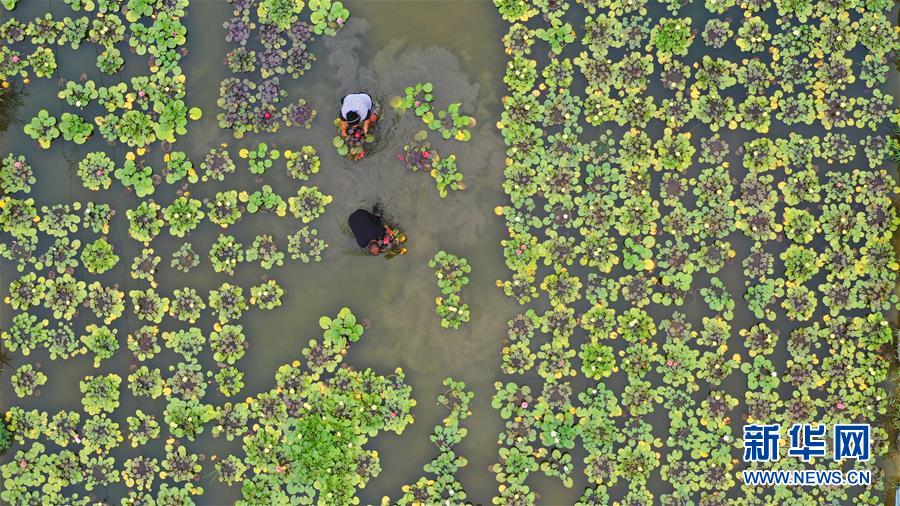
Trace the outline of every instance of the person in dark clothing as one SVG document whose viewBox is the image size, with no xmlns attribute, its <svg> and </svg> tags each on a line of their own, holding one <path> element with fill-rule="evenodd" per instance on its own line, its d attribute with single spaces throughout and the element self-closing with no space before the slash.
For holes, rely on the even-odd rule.
<svg viewBox="0 0 900 506">
<path fill-rule="evenodd" d="M 385 224 L 381 217 L 364 209 L 358 209 L 352 213 L 348 219 L 348 223 L 359 247 L 364 248 L 373 256 L 377 256 L 384 252 L 394 249 L 396 245 L 394 232 Z"/>
</svg>

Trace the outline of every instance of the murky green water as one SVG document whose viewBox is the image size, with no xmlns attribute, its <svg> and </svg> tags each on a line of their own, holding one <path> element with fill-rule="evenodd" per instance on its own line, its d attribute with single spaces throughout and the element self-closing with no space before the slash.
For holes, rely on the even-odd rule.
<svg viewBox="0 0 900 506">
<path fill-rule="evenodd" d="M 188 105 L 203 108 L 204 115 L 175 146 L 198 163 L 210 147 L 226 141 L 239 169 L 222 183 L 202 183 L 191 188 L 192 196 L 204 198 L 226 189 L 255 191 L 259 186 L 237 158 L 237 150 L 263 141 L 282 150 L 314 145 L 322 158 L 322 170 L 309 181 L 335 197 L 326 214 L 315 223 L 329 247 L 321 264 L 306 264 L 289 260 L 269 273 L 285 288 L 284 306 L 276 311 L 249 311 L 241 320 L 251 346 L 238 365 L 246 373 L 242 397 L 272 388 L 276 367 L 299 357 L 303 344 L 320 334 L 317 319 L 345 305 L 374 323 L 346 358 L 353 366 L 387 372 L 402 366 L 420 404 L 413 411 L 416 421 L 401 435 L 382 436 L 370 444 L 380 452 L 382 472 L 360 495 L 363 503 L 378 502 L 382 496 L 399 497 L 401 485 L 415 481 L 436 450 L 427 437 L 445 412 L 434 403 L 444 376 L 461 378 L 477 393 L 467 425 L 473 429 L 458 451 L 470 461 L 461 478 L 475 501 L 489 502 L 497 486 L 486 467 L 495 461 L 499 421 L 490 405 L 505 322 L 516 310 L 493 284 L 506 273 L 499 244 L 505 233 L 502 220 L 493 215 L 493 207 L 502 201 L 503 145 L 493 125 L 498 115 L 503 62 L 500 19 L 489 1 L 448 2 L 348 2 L 352 20 L 337 38 L 316 41 L 312 48 L 319 61 L 300 80 L 281 79 L 291 98 L 304 97 L 319 112 L 311 130 L 293 128 L 237 140 L 216 125 L 218 82 L 229 74 L 222 60 L 229 48 L 220 24 L 232 14 L 226 1 L 193 0 L 185 20 L 190 54 L 181 62 L 188 79 Z M 332 120 L 343 93 L 366 89 L 384 104 L 409 84 L 427 80 L 434 83 L 438 108 L 456 100 L 480 121 L 469 143 L 432 141 L 443 154 L 456 153 L 468 187 L 441 200 L 429 175 L 408 172 L 395 156 L 422 126 L 417 117 L 385 114 L 380 152 L 356 164 L 339 157 L 331 146 Z M 101 278 L 126 290 L 143 285 L 127 276 L 132 259 L 142 247 L 128 236 L 124 211 L 139 202 L 116 182 L 110 191 L 95 193 L 84 190 L 73 166 L 87 151 L 112 149 L 96 136 L 80 149 L 60 140 L 48 151 L 36 149 L 15 123 L 0 142 L 0 152 L 25 154 L 40 179 L 32 194 L 39 204 L 90 200 L 110 202 L 119 211 L 109 237 L 120 259 L 118 267 Z M 188 239 L 205 259 L 187 276 L 168 268 L 169 257 L 182 241 L 163 234 L 151 244 L 162 260 L 157 278 L 161 294 L 189 285 L 203 293 L 227 280 L 246 286 L 257 283 L 264 271 L 252 264 L 240 265 L 234 278 L 214 273 L 205 256 L 219 229 L 206 220 Z M 467 257 L 473 266 L 472 281 L 461 294 L 472 308 L 472 321 L 457 331 L 442 329 L 433 307 L 438 291 L 426 261 L 440 248 Z M 342 228 L 352 210 L 380 202 L 410 236 L 409 255 L 388 261 L 360 256 L 350 235 Z M 93 371 L 87 357 L 52 362 L 39 352 L 37 356 L 50 380 L 41 395 L 14 404 L 51 411 L 80 408 L 79 380 Z M 286 236 L 300 228 L 297 220 L 250 214 L 228 232 L 247 244 L 262 230 L 273 234 L 284 251 Z M 34 79 L 17 117 L 26 121 L 44 106 L 57 115 L 62 111 L 57 80 Z M 77 79 L 81 72 L 100 82 L 91 48 L 77 52 L 61 48 L 59 76 Z M 238 496 L 238 487 L 226 488 L 211 475 L 200 484 L 207 489 L 199 504 L 226 503 Z M 276 164 L 263 181 L 287 199 L 299 186 Z M 209 430 L 187 448 L 208 455 L 227 456 L 229 444 L 209 436 Z M 49 9 L 57 16 L 69 15 L 67 4 L 26 0 L 16 12 L 20 16 Z M 125 392 L 119 414 L 139 409 L 162 416 L 163 402 L 138 400 Z M 102 365 L 99 372 L 127 371 L 129 354 L 124 345 L 115 358 Z M 121 339 L 141 325 L 130 310 L 117 322 Z M 161 184 L 152 198 L 164 204 L 174 199 L 174 188 Z M 177 361 L 165 351 L 151 362 L 163 368 Z M 8 370 L 3 373 L 4 399 L 12 399 Z M 132 58 L 127 71 L 144 71 L 142 58 Z M 210 387 L 206 401 L 220 404 L 225 399 Z M 120 459 L 138 454 L 129 447 L 115 452 Z M 5 264 L 2 285 L 5 292 L 12 269 Z M 7 324 L 13 314 L 4 305 L 0 324 Z M 214 322 L 206 316 L 196 325 L 208 331 Z M 126 150 L 114 147 L 110 156 L 121 161 Z M 175 322 L 165 319 L 160 330 L 172 329 Z M 121 491 L 109 489 L 109 499 L 117 499 Z"/>
</svg>

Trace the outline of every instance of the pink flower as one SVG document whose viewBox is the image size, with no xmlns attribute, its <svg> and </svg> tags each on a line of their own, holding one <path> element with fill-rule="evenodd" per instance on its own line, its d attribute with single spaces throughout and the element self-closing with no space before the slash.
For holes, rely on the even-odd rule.
<svg viewBox="0 0 900 506">
<path fill-rule="evenodd" d="M 836 405 L 837 409 L 841 410 L 845 409 L 845 404 L 842 402 L 838 402 Z"/>
<path fill-rule="evenodd" d="M 22 468 L 26 468 L 28 464 L 27 460 L 23 459 L 19 461 L 19 466 Z"/>
<path fill-rule="evenodd" d="M 15 163 L 14 161 L 14 167 L 17 169 L 21 169 L 22 167 L 22 163 L 20 161 L 16 161 Z"/>
<path fill-rule="evenodd" d="M 527 401 L 522 401 L 521 406 L 521 408 L 525 409 L 526 408 L 530 405 L 529 404 Z"/>
<path fill-rule="evenodd" d="M 390 411 L 390 416 L 391 418 L 395 418 L 397 417 L 397 413 L 392 411 L 391 413 Z"/>
<path fill-rule="evenodd" d="M 338 26 L 342 26 L 344 24 L 344 20 L 342 18 L 338 18 L 337 17 L 336 22 Z"/>
<path fill-rule="evenodd" d="M 140 97 L 144 97 L 146 94 L 147 93 L 143 90 L 140 90 L 138 93 L 138 94 Z"/>
<path fill-rule="evenodd" d="M 414 105 L 417 107 L 421 105 L 421 101 L 416 101 L 415 100 Z"/>
<path fill-rule="evenodd" d="M 430 157 L 430 153 L 428 151 L 424 151 L 422 155 L 424 158 L 428 158 Z"/>
<path fill-rule="evenodd" d="M 271 113 L 267 112 L 263 115 L 265 119 L 270 119 L 271 117 Z"/>
<path fill-rule="evenodd" d="M 12 56 L 12 59 L 13 63 L 18 63 L 20 61 L 20 57 L 18 56 Z"/>
</svg>

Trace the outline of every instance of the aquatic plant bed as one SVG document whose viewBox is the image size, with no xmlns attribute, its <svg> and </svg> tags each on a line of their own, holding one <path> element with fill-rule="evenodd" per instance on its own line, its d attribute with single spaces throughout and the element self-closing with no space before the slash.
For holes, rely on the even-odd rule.
<svg viewBox="0 0 900 506">
<path fill-rule="evenodd" d="M 348 9 L 335 0 L 233 0 L 201 4 L 187 0 L 0 1 L 0 236 L 2 409 L 0 413 L 0 503 L 14 505 L 375 504 L 485 504 L 684 505 L 755 504 L 882 504 L 895 487 L 883 464 L 895 456 L 900 422 L 890 369 L 897 365 L 895 164 L 900 158 L 894 97 L 897 36 L 890 3 L 880 0 L 813 2 L 704 0 L 648 2 L 496 0 L 489 9 L 500 67 L 474 52 L 460 61 L 497 81 L 398 75 L 383 60 L 413 65 L 415 51 L 357 45 L 385 40 L 382 22 L 347 27 Z M 397 220 L 410 235 L 409 255 L 388 264 L 361 255 L 352 238 L 333 239 L 349 208 L 375 193 L 406 203 L 387 171 L 427 173 L 434 178 L 441 205 L 416 207 L 416 220 Z M 349 61 L 361 79 L 386 77 L 396 94 L 371 134 L 334 139 L 333 112 L 312 109 L 336 98 Z M 741 470 L 872 470 L 873 484 L 850 487 L 757 487 L 744 484 Z M 833 460 L 837 423 L 871 423 L 870 459 Z M 398 297 L 376 297 L 406 286 L 427 288 L 436 299 L 412 296 L 418 316 L 369 322 L 356 300 L 397 313 Z M 805 461 L 790 451 L 795 424 L 824 425 L 825 454 Z M 753 439 L 743 426 L 778 424 L 779 457 L 752 461 Z M 353 266 L 386 273 L 419 271 L 421 279 L 365 277 L 364 289 L 346 287 Z M 423 344 L 469 367 L 449 373 L 413 355 Z M 457 102 L 441 102 L 455 82 L 473 90 Z M 208 55 L 198 27 L 228 46 Z M 430 243 L 465 252 L 479 270 L 457 254 L 415 249 Z M 415 328 L 423 321 L 432 326 L 426 337 L 385 330 Z M 408 475 L 396 476 L 396 461 L 415 458 Z M 472 118 L 502 109 L 487 129 Z M 416 71 L 444 61 L 438 47 Z M 492 371 L 474 358 L 495 349 Z M 308 74 L 319 68 L 336 70 L 328 79 Z M 489 309 L 472 320 L 468 303 Z M 372 9 L 385 19 L 390 1 Z M 219 9 L 215 24 L 199 14 Z M 418 258 L 419 268 L 404 270 L 403 262 Z M 409 431 L 414 415 L 427 426 Z"/>
<path fill-rule="evenodd" d="M 351 344 L 359 340 L 364 327 L 347 308 L 319 320 L 323 337 L 306 341 L 297 350 L 297 359 L 272 372 L 274 389 L 247 396 L 244 357 L 258 337 L 246 329 L 243 319 L 250 312 L 282 310 L 285 289 L 275 276 L 285 262 L 318 262 L 328 246 L 315 227 L 333 198 L 314 182 L 321 162 L 313 145 L 281 146 L 265 142 L 215 145 L 197 159 L 178 141 L 204 112 L 186 104 L 188 79 L 178 63 L 187 55 L 187 29 L 181 21 L 190 7 L 187 0 L 149 1 L 88 0 L 41 6 L 26 4 L 0 17 L 0 93 L 19 96 L 59 77 L 59 90 L 34 117 L 9 125 L 35 142 L 31 152 L 25 142 L 0 157 L 0 255 L 4 262 L 4 322 L 0 332 L 10 382 L 0 428 L 0 451 L 4 452 L 0 498 L 4 504 L 204 504 L 204 488 L 231 488 L 248 504 L 294 501 L 345 503 L 380 470 L 377 453 L 366 448 L 367 439 L 383 431 L 403 432 L 415 402 L 402 371 L 353 370 L 341 363 Z M 335 34 L 348 14 L 339 2 L 312 1 L 305 10 L 298 2 L 235 2 L 242 16 L 259 15 L 260 37 L 273 46 L 292 28 L 296 44 L 283 58 L 303 59 L 311 35 Z M 40 166 L 41 151 L 58 151 L 77 144 L 70 169 L 82 198 L 53 203 L 42 197 L 64 167 Z M 221 125 L 240 134 L 302 124 L 307 127 L 314 114 L 302 101 L 279 109 L 277 121 Z M 65 394 L 77 400 L 67 409 L 38 399 L 46 385 L 86 366 Z M 80 76 L 65 76 L 59 63 L 72 52 L 97 54 L 97 68 Z M 262 104 L 247 114 L 264 117 L 281 94 L 260 82 Z M 193 443 L 209 437 L 221 440 L 212 453 Z M 18 14 L 25 10 L 50 9 L 32 20 Z M 268 184 L 285 178 L 297 182 L 290 186 Z M 265 67 L 276 74 L 291 70 Z M 286 447 L 272 451 L 276 440 Z M 291 23 L 276 29 L 274 21 Z"/>
<path fill-rule="evenodd" d="M 434 104 L 434 85 L 429 82 L 421 82 L 405 88 L 403 97 L 394 97 L 391 104 L 400 112 L 410 111 L 422 120 L 429 130 L 438 132 L 442 138 L 465 142 L 471 139 L 471 130 L 476 124 L 475 118 L 462 114 L 460 110 L 462 104 L 457 102 L 451 103 L 446 110 L 436 110 Z"/>
<path fill-rule="evenodd" d="M 406 168 L 414 172 L 421 172 L 429 174 L 434 178 L 439 195 L 443 198 L 449 194 L 448 190 L 465 190 L 464 176 L 458 169 L 456 158 L 454 153 L 442 159 L 437 150 L 428 142 L 428 131 L 422 130 L 415 135 L 411 143 L 404 145 L 402 152 L 397 155 L 398 160 L 404 162 Z"/>
<path fill-rule="evenodd" d="M 510 321 L 493 403 L 505 424 L 496 466 L 499 504 L 528 504 L 542 499 L 530 475 L 540 472 L 567 487 L 587 483 L 572 494 L 582 504 L 881 503 L 889 491 L 875 457 L 887 454 L 897 428 L 885 384 L 894 357 L 895 331 L 885 315 L 895 309 L 897 261 L 891 237 L 896 228 L 894 165 L 898 158 L 894 101 L 884 85 L 898 36 L 886 2 L 662 2 L 538 2 L 494 0 L 509 29 L 502 39 L 508 58 L 500 129 L 507 147 L 504 189 L 509 199 L 496 210 L 509 227 L 503 247 L 510 276 L 497 284 L 523 307 Z M 853 487 L 753 487 L 743 483 L 740 471 L 747 469 L 845 469 L 874 470 L 872 485 Z M 831 459 L 831 431 L 836 423 L 872 423 L 871 460 L 842 462 Z M 805 422 L 827 426 L 829 453 L 808 463 L 789 454 L 791 427 Z M 743 425 L 780 424 L 780 451 L 767 462 L 746 461 Z"/>
<path fill-rule="evenodd" d="M 463 485 L 457 480 L 456 473 L 468 464 L 467 460 L 457 454 L 453 447 L 461 442 L 468 435 L 468 429 L 459 425 L 470 415 L 469 404 L 474 396 L 473 392 L 466 390 L 466 383 L 447 377 L 442 384 L 448 389 L 438 397 L 438 403 L 449 411 L 441 424 L 435 427 L 430 439 L 438 448 L 440 453 L 422 468 L 429 475 L 421 477 L 414 483 L 402 487 L 403 494 L 396 503 L 401 505 L 424 504 L 436 504 L 445 501 L 455 504 L 464 504 L 468 497 Z"/>
<path fill-rule="evenodd" d="M 445 140 L 454 139 L 461 142 L 468 142 L 472 136 L 471 130 L 476 124 L 475 118 L 461 113 L 461 103 L 456 102 L 449 104 L 446 110 L 435 111 L 434 85 L 429 82 L 421 82 L 405 88 L 403 97 L 393 97 L 391 103 L 395 110 L 401 114 L 411 112 L 421 119 L 428 129 L 419 131 L 414 137 L 413 141 L 406 145 L 397 157 L 413 172 L 421 171 L 430 174 L 434 179 L 439 194 L 443 199 L 450 191 L 465 190 L 464 176 L 459 170 L 455 153 L 441 157 L 428 141 L 429 130 L 437 132 Z"/>
<path fill-rule="evenodd" d="M 305 224 L 316 219 L 332 199 L 314 187 L 301 186 L 287 202 L 265 185 L 252 193 L 231 190 L 204 201 L 183 195 L 164 208 L 150 199 L 125 212 L 130 237 L 144 247 L 130 264 L 131 290 L 95 278 L 122 265 L 107 233 L 114 212 L 107 204 L 58 204 L 37 209 L 34 200 L 5 197 L 1 200 L 3 232 L 9 236 L 1 253 L 21 272 L 11 278 L 6 303 L 14 312 L 10 325 L 2 330 L 4 349 L 26 358 L 34 352 L 53 361 L 76 360 L 84 354 L 102 374 L 87 375 L 79 384 L 86 418 L 77 411 L 50 412 L 11 406 L 3 420 L 20 448 L 2 470 L 5 484 L 0 496 L 8 504 L 29 504 L 36 495 L 54 503 L 71 496 L 70 490 L 124 483 L 134 500 L 189 500 L 204 491 L 196 485 L 204 456 L 188 451 L 174 439 L 192 441 L 209 423 L 215 436 L 222 434 L 229 440 L 246 432 L 248 417 L 260 416 L 264 425 L 274 420 L 268 411 L 255 416 L 251 397 L 237 405 L 203 402 L 209 386 L 227 399 L 239 395 L 244 385 L 239 361 L 250 344 L 239 321 L 247 310 L 273 310 L 281 306 L 284 290 L 274 278 L 247 286 L 224 280 L 205 293 L 189 286 L 160 290 L 155 277 L 163 261 L 150 245 L 165 230 L 175 238 L 186 237 L 205 220 L 223 229 L 237 224 L 243 214 L 269 212 Z M 257 262 L 265 271 L 283 263 L 286 257 L 271 234 L 258 234 L 252 244 L 242 245 L 231 234 L 219 233 L 209 249 L 208 259 L 214 272 L 232 277 L 242 263 Z M 345 348 L 362 334 L 362 327 L 346 308 L 335 319 L 323 317 L 324 342 L 309 341 L 310 366 L 313 383 L 324 369 L 334 373 Z M 34 397 L 55 368 L 25 362 L 10 377 L 17 397 Z M 307 225 L 287 240 L 291 259 L 318 260 L 326 245 Z M 216 474 L 223 483 L 251 483 L 244 471 L 261 468 L 243 456 L 230 455 L 215 464 Z M 134 448 L 160 441 L 160 427 L 169 427 L 164 454 L 118 460 L 109 454 L 127 437 Z M 123 389 L 135 398 L 160 399 L 166 406 L 163 419 L 140 411 L 127 415 L 118 410 Z M 169 268 L 187 273 L 201 262 L 191 242 L 183 242 L 171 259 Z M 307 396 L 291 387 L 295 400 L 271 400 L 271 409 L 286 410 L 287 403 L 301 407 Z M 123 375 L 108 365 L 115 355 L 130 355 L 133 366 Z M 58 474 L 53 470 L 66 462 L 85 472 Z M 204 315 L 214 321 L 210 329 L 193 325 Z M 161 352 L 177 358 L 167 367 L 160 367 Z M 384 415 L 393 421 L 404 408 L 398 405 Z M 97 237 L 87 242 L 71 238 L 75 233 Z M 366 422 L 357 428 L 368 434 L 374 426 Z M 244 439 L 252 449 L 253 428 Z M 175 480 L 153 485 L 157 477 Z M 208 357 L 212 358 L 215 368 L 207 371 Z M 351 384 L 359 373 L 348 371 Z M 354 481 L 346 478 L 335 487 Z"/>
<path fill-rule="evenodd" d="M 6 41 L 0 53 L 0 80 L 7 89 L 10 85 L 8 79 L 17 78 L 27 85 L 32 79 L 48 79 L 57 75 L 58 55 L 64 45 L 73 50 L 97 50 L 96 66 L 100 74 L 97 79 L 88 79 L 86 73 L 77 79 L 64 80 L 58 96 L 67 109 L 58 116 L 43 108 L 25 125 L 24 132 L 46 150 L 58 139 L 82 145 L 96 133 L 111 144 L 118 143 L 136 149 L 140 155 L 155 141 L 173 143 L 177 137 L 185 134 L 189 111 L 184 102 L 186 80 L 179 63 L 185 53 L 186 31 L 180 20 L 185 13 L 187 1 L 164 2 L 158 6 L 150 2 L 132 3 L 131 8 L 123 10 L 118 1 L 103 0 L 96 2 L 69 2 L 74 17 L 48 12 L 32 21 L 6 16 L 0 28 L 0 37 Z M 124 55 L 129 51 L 146 59 L 147 74 L 103 85 L 107 76 L 119 75 L 126 63 Z M 192 109 L 189 115 L 197 120 L 201 111 Z M 92 118 L 87 115 L 88 111 L 98 113 Z"/>
<path fill-rule="evenodd" d="M 308 48 L 319 35 L 335 36 L 349 17 L 349 12 L 340 1 L 316 0 L 310 1 L 305 12 L 302 8 L 303 3 L 289 0 L 235 0 L 230 2 L 234 8 L 233 17 L 223 24 L 226 41 L 236 46 L 226 54 L 224 62 L 235 76 L 224 79 L 220 84 L 218 105 L 221 110 L 217 117 L 220 127 L 232 130 L 236 138 L 242 137 L 245 132 L 277 132 L 282 126 L 310 128 L 317 112 L 302 98 L 295 99 L 286 105 L 281 105 L 288 92 L 283 89 L 281 79 L 297 79 L 309 70 L 317 58 Z"/>
<path fill-rule="evenodd" d="M 466 259 L 441 250 L 429 261 L 429 265 L 434 271 L 438 287 L 442 295 L 436 298 L 436 313 L 441 319 L 441 327 L 459 329 L 462 324 L 470 320 L 469 305 L 463 302 L 460 293 L 463 287 L 469 283 L 468 275 L 471 271 L 471 267 Z"/>
</svg>

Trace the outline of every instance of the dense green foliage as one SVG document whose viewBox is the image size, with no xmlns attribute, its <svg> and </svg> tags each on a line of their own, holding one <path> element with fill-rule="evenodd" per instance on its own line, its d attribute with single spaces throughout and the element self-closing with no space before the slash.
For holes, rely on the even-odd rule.
<svg viewBox="0 0 900 506">
<path fill-rule="evenodd" d="M 472 270 L 467 260 L 441 250 L 429 261 L 429 265 L 434 271 L 438 286 L 442 295 L 436 298 L 436 312 L 441 318 L 441 327 L 457 329 L 464 323 L 470 320 L 469 306 L 461 301 L 460 294 L 463 287 L 469 283 L 468 273 Z"/>
<path fill-rule="evenodd" d="M 209 229 L 248 228 L 243 220 L 260 213 L 305 226 L 287 239 L 291 260 L 319 261 L 328 246 L 313 227 L 332 197 L 314 186 L 301 188 L 293 198 L 283 197 L 261 179 L 277 168 L 297 179 L 310 180 L 320 169 L 314 147 L 283 151 L 262 142 L 239 150 L 233 160 L 226 144 L 211 149 L 202 160 L 193 160 L 177 141 L 204 112 L 186 103 L 188 80 L 178 63 L 187 52 L 186 0 L 67 0 L 75 19 L 54 8 L 34 20 L 6 17 L 0 23 L 0 80 L 5 90 L 24 92 L 32 81 L 62 75 L 61 45 L 94 54 L 103 80 L 60 78 L 59 108 L 46 105 L 20 127 L 39 149 L 62 150 L 61 142 L 89 145 L 73 162 L 72 173 L 87 191 L 98 193 L 87 202 L 45 203 L 28 196 L 40 177 L 52 182 L 51 167 L 35 169 L 24 154 L 0 157 L 0 256 L 12 266 L 7 303 L 13 312 L 0 333 L 4 348 L 18 358 L 36 354 L 54 361 L 53 368 L 28 360 L 9 371 L 11 389 L 24 406 L 45 387 L 82 363 L 95 369 L 74 379 L 76 405 L 62 411 L 48 403 L 35 410 L 11 405 L 0 431 L 0 449 L 14 444 L 16 453 L 1 467 L 3 504 L 92 504 L 98 501 L 128 504 L 193 504 L 204 491 L 198 479 L 206 475 L 246 490 L 247 500 L 256 504 L 268 485 L 258 457 L 269 450 L 258 446 L 277 421 L 264 405 L 303 418 L 294 410 L 308 399 L 333 397 L 337 425 L 309 428 L 310 439 L 328 456 L 318 459 L 303 448 L 295 459 L 311 470 L 327 461 L 342 465 L 346 475 L 309 480 L 307 471 L 284 479 L 285 492 L 298 498 L 300 485 L 347 497 L 378 471 L 376 457 L 371 470 L 358 474 L 357 460 L 368 462 L 373 454 L 364 448 L 365 439 L 382 430 L 400 431 L 412 420 L 410 390 L 399 370 L 388 377 L 338 366 L 348 347 L 362 336 L 362 327 L 347 308 L 328 324 L 323 344 L 317 346 L 306 373 L 298 362 L 281 369 L 280 381 L 296 381 L 316 392 L 292 390 L 274 407 L 271 393 L 236 401 L 245 387 L 240 361 L 255 336 L 246 336 L 239 319 L 252 310 L 279 310 L 287 293 L 274 277 L 248 282 L 239 269 L 273 269 L 285 264 L 284 237 L 266 233 L 246 245 L 226 233 L 206 239 Z M 303 68 L 313 33 L 334 35 L 349 14 L 339 2 L 318 2 L 310 6 L 310 23 L 296 19 L 273 36 L 297 39 L 296 64 Z M 345 421 L 336 391 L 320 392 L 338 376 L 354 382 L 342 395 L 366 404 L 365 416 Z M 222 459 L 201 454 L 191 442 L 208 435 L 247 442 Z M 207 180 L 225 182 L 238 167 L 258 177 L 254 187 L 229 189 L 208 196 L 200 185 Z M 315 113 L 302 100 L 281 110 L 284 125 L 309 125 Z M 240 280 L 200 288 L 196 278 L 180 277 L 202 265 L 218 277 L 233 275 Z M 267 76 L 259 91 L 269 98 L 278 81 Z M 344 443 L 351 440 L 360 446 L 348 461 Z M 126 442 L 141 451 L 130 457 L 118 451 Z M 159 237 L 173 237 L 174 252 Z M 269 2 L 278 13 L 286 2 Z M 312 437 L 335 432 L 340 438 Z M 259 433 L 253 419 L 267 426 Z M 290 422 L 276 430 L 295 430 Z M 382 402 L 382 412 L 367 407 Z"/>
<path fill-rule="evenodd" d="M 891 403 L 885 387 L 897 334 L 883 313 L 896 309 L 897 260 L 891 240 L 899 222 L 894 208 L 897 111 L 881 89 L 898 39 L 885 2 L 663 2 L 668 14 L 645 2 L 554 2 L 494 0 L 509 29 L 502 41 L 508 56 L 500 130 L 506 143 L 505 190 L 509 200 L 495 211 L 505 218 L 509 234 L 502 244 L 510 277 L 497 284 L 525 308 L 510 321 L 501 366 L 507 377 L 497 384 L 493 404 L 505 421 L 495 473 L 500 486 L 494 504 L 531 504 L 541 500 L 530 474 L 539 472 L 571 488 L 581 472 L 587 483 L 578 504 L 880 503 L 889 482 L 875 471 L 870 487 L 751 487 L 742 483 L 740 469 L 804 469 L 803 462 L 787 456 L 788 431 L 794 423 L 872 423 L 872 455 L 884 455 L 897 428 L 882 423 Z M 775 463 L 742 463 L 742 423 L 781 424 L 781 458 Z M 842 464 L 820 458 L 807 468 L 839 469 Z M 855 468 L 879 471 L 874 460 L 854 463 Z"/>
<path fill-rule="evenodd" d="M 233 16 L 223 23 L 226 41 L 236 46 L 226 54 L 225 61 L 234 76 L 226 78 L 220 82 L 218 105 L 221 111 L 217 116 L 219 127 L 232 130 L 235 137 L 240 138 L 247 132 L 274 132 L 283 127 L 311 127 L 317 112 L 301 98 L 282 106 L 282 102 L 288 94 L 281 84 L 281 78 L 298 79 L 313 66 L 316 57 L 309 48 L 320 35 L 335 36 L 347 20 L 349 12 L 340 1 L 322 0 L 310 0 L 307 5 L 301 0 L 262 0 L 258 2 L 240 1 L 232 2 Z M 266 161 L 251 164 L 251 171 L 258 174 L 265 170 Z M 262 158 L 265 153 L 255 150 L 251 152 Z M 259 52 L 247 46 L 254 47 L 262 46 Z"/>
</svg>

